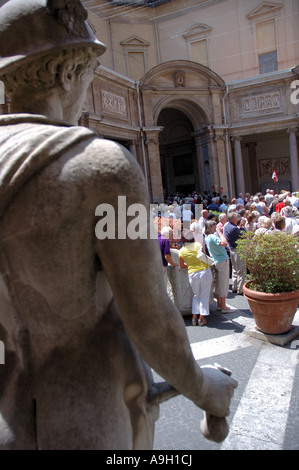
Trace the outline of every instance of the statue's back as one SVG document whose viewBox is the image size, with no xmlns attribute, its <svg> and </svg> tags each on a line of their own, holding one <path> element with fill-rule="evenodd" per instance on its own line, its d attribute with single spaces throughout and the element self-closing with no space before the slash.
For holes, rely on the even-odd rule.
<svg viewBox="0 0 299 470">
<path fill-rule="evenodd" d="M 100 151 L 101 141 L 91 132 L 77 127 L 79 137 L 62 153 L 60 139 L 55 142 L 53 135 L 61 132 L 61 128 L 53 126 L 51 154 L 55 153 L 55 144 L 60 149 L 55 159 L 52 154 L 49 165 L 36 172 L 35 159 L 46 161 L 48 156 L 41 143 L 44 154 L 40 156 L 33 141 L 28 155 L 33 171 L 29 178 L 29 163 L 23 186 L 18 182 L 18 191 L 12 195 L 2 216 L 0 234 L 1 271 L 9 292 L 13 324 L 10 334 L 10 344 L 15 350 L 8 353 L 6 372 L 10 377 L 1 390 L 0 407 L 2 416 L 14 437 L 8 447 L 55 449 L 113 449 L 152 448 L 153 410 L 149 410 L 147 402 L 148 385 L 143 364 L 126 334 L 108 282 L 94 248 L 94 209 L 98 201 L 90 183 L 86 182 L 86 172 L 84 168 L 89 146 L 96 139 Z M 25 130 L 30 133 L 30 124 L 13 124 L 0 127 L 0 142 L 8 148 L 10 143 L 2 137 L 16 132 L 13 138 L 21 151 L 28 140 Z M 33 126 L 39 126 L 39 137 L 44 130 L 49 140 L 48 124 L 33 122 Z M 24 159 L 21 165 L 13 165 L 16 177 L 27 164 Z M 98 166 L 97 178 L 100 186 L 100 157 L 93 163 Z M 13 168 L 4 174 L 10 174 L 10 181 L 14 181 Z M 66 128 L 65 132 L 76 134 L 76 128 Z M 16 152 L 12 152 L 13 162 L 17 160 Z M 10 412 L 19 409 L 18 417 Z"/>
</svg>

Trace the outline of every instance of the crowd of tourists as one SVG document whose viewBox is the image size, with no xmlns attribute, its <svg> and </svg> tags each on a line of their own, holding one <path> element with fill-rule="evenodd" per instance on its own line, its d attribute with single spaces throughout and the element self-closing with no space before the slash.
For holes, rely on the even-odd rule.
<svg viewBox="0 0 299 470">
<path fill-rule="evenodd" d="M 227 197 L 216 192 L 200 194 L 196 192 L 184 196 L 177 194 L 171 197 L 167 196 L 163 204 L 155 205 L 153 209 L 153 219 L 158 233 L 166 284 L 167 286 L 167 266 L 179 267 L 188 271 L 188 277 L 193 292 L 192 307 L 192 324 L 202 326 L 206 324 L 214 288 L 217 302 L 217 310 L 225 314 L 230 312 L 230 308 L 226 304 L 226 300 L 229 290 L 229 279 L 232 278 L 232 293 L 243 296 L 243 288 L 246 278 L 246 267 L 240 258 L 237 249 L 237 241 L 244 231 L 251 231 L 257 234 L 272 234 L 278 231 L 282 231 L 291 236 L 299 237 L 299 191 L 292 193 L 284 190 L 277 194 L 269 188 L 265 194 L 259 193 L 252 195 L 248 193 L 241 194 L 229 201 Z M 173 261 L 171 255 L 171 248 L 179 249 L 179 265 Z"/>
</svg>

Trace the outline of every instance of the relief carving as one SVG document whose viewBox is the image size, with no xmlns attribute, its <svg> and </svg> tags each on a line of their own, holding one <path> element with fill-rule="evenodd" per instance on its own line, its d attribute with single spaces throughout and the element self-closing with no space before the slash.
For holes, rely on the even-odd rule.
<svg viewBox="0 0 299 470">
<path fill-rule="evenodd" d="M 179 71 L 175 73 L 174 77 L 174 81 L 175 87 L 185 87 L 185 72 L 181 71 Z"/>
<path fill-rule="evenodd" d="M 288 157 L 283 157 L 285 158 L 267 159 L 263 159 L 259 161 L 260 178 L 261 177 L 272 177 L 273 171 L 276 170 L 277 174 L 282 176 L 283 175 L 290 175 L 291 171 L 290 165 L 290 161 Z"/>
<path fill-rule="evenodd" d="M 127 115 L 127 110 L 126 101 L 124 97 L 113 94 L 109 92 L 103 91 L 101 92 L 102 98 L 102 103 L 103 111 L 107 111 L 114 114 L 118 114 L 126 117 Z"/>
<path fill-rule="evenodd" d="M 254 95 L 244 98 L 242 98 L 241 103 L 241 111 L 243 116 L 246 117 L 250 115 L 263 114 L 267 114 L 270 112 L 278 112 L 281 108 L 281 98 L 280 91 L 275 91 L 277 92 L 272 92 L 259 95 Z"/>
</svg>

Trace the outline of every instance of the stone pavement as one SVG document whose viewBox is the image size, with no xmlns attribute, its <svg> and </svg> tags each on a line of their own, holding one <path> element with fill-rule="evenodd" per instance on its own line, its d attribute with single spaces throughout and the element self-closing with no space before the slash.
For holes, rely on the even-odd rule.
<svg viewBox="0 0 299 470">
<path fill-rule="evenodd" d="M 154 445 L 155 450 L 299 450 L 299 335 L 293 338 L 282 346 L 269 342 L 266 337 L 257 338 L 250 335 L 256 328 L 245 297 L 230 293 L 229 293 L 227 304 L 234 309 L 231 314 L 222 314 L 216 311 L 216 304 L 212 304 L 207 326 L 201 327 L 191 325 L 191 316 L 184 318 L 186 328 L 195 357 L 200 365 L 217 363 L 230 369 L 239 383 L 231 403 L 231 412 L 228 418 L 230 433 L 223 443 L 217 444 L 206 440 L 200 432 L 200 422 L 204 413 L 183 396 L 176 397 L 162 404 L 160 408 L 160 417 L 156 425 Z M 298 309 L 293 324 L 299 326 L 299 311 Z M 158 375 L 154 374 L 156 380 L 162 380 Z"/>
</svg>

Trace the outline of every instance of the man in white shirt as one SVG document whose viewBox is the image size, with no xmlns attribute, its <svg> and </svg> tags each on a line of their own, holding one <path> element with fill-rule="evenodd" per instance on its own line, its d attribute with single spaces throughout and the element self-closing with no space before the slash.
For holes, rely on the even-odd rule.
<svg viewBox="0 0 299 470">
<path fill-rule="evenodd" d="M 209 213 L 207 209 L 203 209 L 202 211 L 202 215 L 199 219 L 198 221 L 199 229 L 202 232 L 200 233 L 204 233 L 205 226 L 207 219 L 208 213 Z"/>
<path fill-rule="evenodd" d="M 265 202 L 267 206 L 268 207 L 269 207 L 271 203 L 274 199 L 274 190 L 268 189 L 267 188 L 265 198 Z"/>
<path fill-rule="evenodd" d="M 297 197 L 297 193 L 295 192 L 293 192 L 291 198 L 290 196 L 289 200 L 292 206 L 297 208 L 298 210 L 299 208 L 299 198 Z"/>
<path fill-rule="evenodd" d="M 237 200 L 238 204 L 242 204 L 244 207 L 244 195 L 241 193 L 240 193 L 238 198 Z"/>
<path fill-rule="evenodd" d="M 182 218 L 183 224 L 189 225 L 190 227 L 190 223 L 194 216 L 191 210 L 191 205 L 189 204 L 184 204 L 183 207 L 182 214 Z"/>
<path fill-rule="evenodd" d="M 294 229 L 299 223 L 298 218 L 297 220 L 295 216 L 294 218 L 292 207 L 291 206 L 287 206 L 282 209 L 281 213 L 285 218 L 285 232 L 289 233 L 287 234 L 292 234 L 294 230 Z"/>
</svg>

